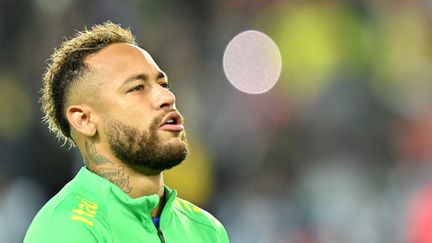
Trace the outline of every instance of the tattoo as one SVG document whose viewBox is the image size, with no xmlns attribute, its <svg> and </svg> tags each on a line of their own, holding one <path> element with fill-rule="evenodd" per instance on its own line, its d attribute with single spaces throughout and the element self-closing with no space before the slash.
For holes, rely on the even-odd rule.
<svg viewBox="0 0 432 243">
<path fill-rule="evenodd" d="M 94 143 L 90 143 L 85 140 L 85 152 L 84 157 L 85 163 L 88 167 L 88 163 L 92 163 L 96 165 L 103 165 L 110 164 L 108 168 L 96 168 L 92 171 L 100 176 L 110 181 L 124 191 L 124 192 L 129 193 L 132 191 L 132 187 L 130 185 L 129 177 L 126 173 L 124 167 L 120 165 L 116 165 L 108 159 L 102 155 L 97 152 Z"/>
<path fill-rule="evenodd" d="M 106 158 L 102 155 L 97 152 L 95 147 L 94 143 L 88 143 L 86 140 L 85 142 L 85 147 L 86 155 L 84 155 L 84 159 L 86 164 L 91 163 L 91 162 L 97 165 L 105 164 L 107 163 L 111 163 L 111 161 Z"/>
<path fill-rule="evenodd" d="M 107 179 L 124 191 L 124 192 L 129 193 L 132 191 L 132 187 L 130 186 L 129 177 L 125 172 L 123 166 L 116 166 L 116 168 L 112 168 L 100 169 L 96 170 L 95 173 L 102 177 Z"/>
</svg>

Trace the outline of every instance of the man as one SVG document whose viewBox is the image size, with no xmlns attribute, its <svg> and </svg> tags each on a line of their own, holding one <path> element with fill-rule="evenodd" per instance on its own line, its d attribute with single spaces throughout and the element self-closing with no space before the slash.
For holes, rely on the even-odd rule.
<svg viewBox="0 0 432 243">
<path fill-rule="evenodd" d="M 79 33 L 73 38 L 64 42 L 51 57 L 51 62 L 45 74 L 41 100 L 44 119 L 51 131 L 66 142 L 77 146 L 85 164 L 73 180 L 45 205 L 36 216 L 26 234 L 24 243 L 77 242 L 123 242 L 127 243 L 142 242 L 228 242 L 227 234 L 221 223 L 208 213 L 188 202 L 176 197 L 177 192 L 165 186 L 162 172 L 179 164 L 185 159 L 187 152 L 186 137 L 181 116 L 176 109 L 174 95 L 169 89 L 167 74 L 161 71 L 149 54 L 138 46 L 131 32 L 112 23 L 108 22 Z"/>
</svg>

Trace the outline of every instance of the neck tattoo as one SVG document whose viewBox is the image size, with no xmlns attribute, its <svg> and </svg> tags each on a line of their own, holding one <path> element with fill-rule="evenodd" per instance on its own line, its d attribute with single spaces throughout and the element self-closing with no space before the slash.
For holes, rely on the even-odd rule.
<svg viewBox="0 0 432 243">
<path fill-rule="evenodd" d="M 108 180 L 116 185 L 126 193 L 130 193 L 132 190 L 130 183 L 130 176 L 126 173 L 124 165 L 118 165 L 114 163 L 104 156 L 97 152 L 96 148 L 94 143 L 90 143 L 87 141 L 85 141 L 85 148 L 84 161 L 86 166 L 92 168 L 92 171 L 98 175 Z"/>
<path fill-rule="evenodd" d="M 114 184 L 116 185 L 126 193 L 130 193 L 132 190 L 132 188 L 130 184 L 130 177 L 125 172 L 125 167 L 120 165 L 116 165 L 112 164 L 114 165 L 108 168 L 97 168 L 94 172 L 100 176 L 110 181 Z"/>
</svg>

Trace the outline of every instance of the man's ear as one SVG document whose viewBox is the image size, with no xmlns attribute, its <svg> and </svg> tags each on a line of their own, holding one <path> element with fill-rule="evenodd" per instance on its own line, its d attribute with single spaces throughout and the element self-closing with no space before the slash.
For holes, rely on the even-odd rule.
<svg viewBox="0 0 432 243">
<path fill-rule="evenodd" d="M 72 127 L 78 132 L 86 136 L 87 136 L 91 137 L 95 135 L 97 131 L 96 125 L 93 118 L 94 114 L 92 109 L 86 105 L 72 105 L 67 108 L 66 113 L 67 118 Z"/>
</svg>

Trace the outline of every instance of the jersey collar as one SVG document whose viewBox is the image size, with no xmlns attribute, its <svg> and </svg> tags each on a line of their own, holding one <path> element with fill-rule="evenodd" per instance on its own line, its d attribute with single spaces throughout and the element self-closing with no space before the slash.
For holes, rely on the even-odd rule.
<svg viewBox="0 0 432 243">
<path fill-rule="evenodd" d="M 111 194 L 136 215 L 144 220 L 151 220 L 151 211 L 156 208 L 159 202 L 159 196 L 156 194 L 149 195 L 136 198 L 132 198 L 123 191 L 117 186 L 106 179 L 92 172 L 85 167 L 82 167 L 77 176 L 81 182 L 91 186 L 95 194 L 99 194 L 100 197 L 105 198 L 106 202 L 108 203 Z M 171 216 L 174 202 L 177 196 L 177 192 L 165 185 L 164 188 L 165 197 L 166 201 L 160 217 L 160 227 L 163 228 L 168 223 Z"/>
</svg>

